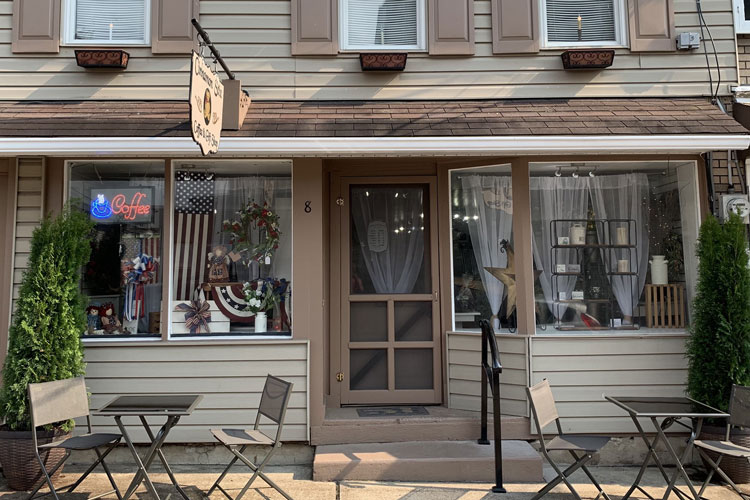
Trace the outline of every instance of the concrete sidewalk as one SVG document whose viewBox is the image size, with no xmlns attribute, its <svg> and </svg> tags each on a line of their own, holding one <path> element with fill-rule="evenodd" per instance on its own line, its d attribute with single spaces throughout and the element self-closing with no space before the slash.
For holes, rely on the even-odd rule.
<svg viewBox="0 0 750 500">
<path fill-rule="evenodd" d="M 491 485 L 475 483 L 398 483 L 363 481 L 315 482 L 311 481 L 311 468 L 306 466 L 267 467 L 270 476 L 296 500 L 525 500 L 529 500 L 543 484 L 505 484 L 509 494 L 490 494 Z M 200 500 L 221 471 L 221 466 L 174 466 L 174 470 L 181 484 L 192 500 Z M 606 492 L 615 500 L 626 492 L 639 470 L 634 467 L 591 467 L 592 471 Z M 90 496 L 107 490 L 110 486 L 104 473 L 94 473 L 73 494 L 61 494 L 61 500 L 84 500 Z M 243 500 L 275 500 L 284 498 L 258 478 Z M 163 500 L 182 500 L 172 487 L 166 474 L 161 472 L 153 472 L 151 476 Z M 657 469 L 649 468 L 642 484 L 649 493 L 658 498 L 662 496 L 665 487 Z M 221 484 L 232 494 L 236 495 L 249 477 L 241 468 L 235 468 Z M 712 484 L 704 493 L 704 497 L 713 500 L 737 500 L 737 496 L 728 487 Z M 583 498 L 595 498 L 596 492 L 582 472 L 573 476 L 573 482 Z M 117 465 L 112 467 L 117 484 L 124 490 L 133 475 L 125 466 Z M 4 480 L 0 478 L 0 500 L 24 500 L 28 493 L 10 491 Z M 559 486 L 545 498 L 551 500 L 574 500 L 564 486 Z M 73 482 L 83 470 L 79 465 L 68 468 L 63 476 L 64 485 Z M 141 499 L 151 499 L 142 485 L 132 498 Z M 211 498 L 217 500 L 225 498 L 220 492 L 212 493 Z M 638 493 L 634 498 L 643 499 L 645 495 Z M 117 499 L 114 494 L 105 498 Z"/>
</svg>

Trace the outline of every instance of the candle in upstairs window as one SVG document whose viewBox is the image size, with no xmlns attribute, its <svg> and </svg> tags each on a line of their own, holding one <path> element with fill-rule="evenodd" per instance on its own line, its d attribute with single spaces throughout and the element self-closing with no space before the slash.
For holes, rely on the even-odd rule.
<svg viewBox="0 0 750 500">
<path fill-rule="evenodd" d="M 578 28 L 579 31 L 583 30 L 582 29 L 582 18 L 579 13 L 577 18 Z"/>
<path fill-rule="evenodd" d="M 113 23 L 110 23 L 109 26 L 109 38 L 110 42 L 112 40 L 113 30 Z"/>
</svg>

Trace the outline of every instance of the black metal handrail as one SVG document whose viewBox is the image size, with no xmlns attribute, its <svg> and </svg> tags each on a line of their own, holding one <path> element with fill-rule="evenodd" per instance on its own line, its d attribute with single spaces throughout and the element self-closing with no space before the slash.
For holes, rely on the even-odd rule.
<svg viewBox="0 0 750 500">
<path fill-rule="evenodd" d="M 481 392 L 481 435 L 478 444 L 490 445 L 487 433 L 487 387 L 491 388 L 493 399 L 493 416 L 495 459 L 495 485 L 491 491 L 498 493 L 505 493 L 506 491 L 503 485 L 502 460 L 501 415 L 500 392 L 500 374 L 503 372 L 493 327 L 488 320 L 482 318 L 479 322 L 482 331 Z"/>
</svg>

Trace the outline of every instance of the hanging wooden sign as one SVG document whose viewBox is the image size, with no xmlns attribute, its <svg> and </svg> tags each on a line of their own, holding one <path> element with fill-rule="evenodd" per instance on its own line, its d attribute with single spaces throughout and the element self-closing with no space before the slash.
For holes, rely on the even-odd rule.
<svg viewBox="0 0 750 500">
<path fill-rule="evenodd" d="M 192 56 L 189 103 L 192 138 L 200 147 L 203 155 L 207 155 L 218 151 L 222 126 L 224 91 L 224 87 L 220 78 L 212 71 L 199 54 L 193 51 Z"/>
</svg>

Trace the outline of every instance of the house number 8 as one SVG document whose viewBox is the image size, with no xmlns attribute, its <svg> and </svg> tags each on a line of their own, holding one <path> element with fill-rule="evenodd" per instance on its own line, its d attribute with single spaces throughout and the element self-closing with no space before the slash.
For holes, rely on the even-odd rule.
<svg viewBox="0 0 750 500">
<path fill-rule="evenodd" d="M 311 213 L 312 211 L 311 205 L 311 201 L 305 201 L 305 205 L 304 209 L 305 213 Z"/>
</svg>

